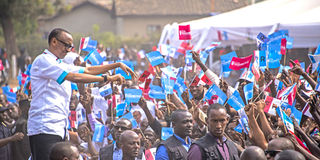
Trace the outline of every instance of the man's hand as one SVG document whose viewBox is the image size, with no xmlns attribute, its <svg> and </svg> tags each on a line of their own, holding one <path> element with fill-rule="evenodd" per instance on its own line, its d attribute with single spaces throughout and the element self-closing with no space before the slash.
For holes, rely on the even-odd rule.
<svg viewBox="0 0 320 160">
<path fill-rule="evenodd" d="M 220 80 L 219 86 L 223 92 L 227 94 L 228 88 L 228 84 L 225 80 L 221 79 Z"/>
<path fill-rule="evenodd" d="M 267 67 L 265 70 L 265 80 L 268 84 L 271 80 L 274 80 L 274 76 L 272 74 Z"/>
<path fill-rule="evenodd" d="M 145 97 L 141 97 L 138 103 L 141 108 L 143 109 L 147 109 L 147 104 L 145 99 L 143 98 Z"/>
<path fill-rule="evenodd" d="M 295 73 L 293 74 L 302 75 L 304 72 L 301 67 L 301 66 L 297 64 L 292 60 L 290 58 L 290 62 L 293 66 L 293 68 L 288 71 Z"/>
<path fill-rule="evenodd" d="M 12 141 L 19 141 L 23 139 L 24 135 L 23 133 L 19 132 L 15 133 L 12 137 L 11 135 Z"/>
<path fill-rule="evenodd" d="M 108 81 L 114 82 L 118 82 L 120 86 L 121 85 L 125 82 L 125 78 L 121 75 L 119 74 L 115 74 L 117 75 L 108 76 L 107 80 L 108 78 Z"/>
<path fill-rule="evenodd" d="M 265 104 L 264 100 L 262 99 L 260 100 L 256 103 L 257 109 L 257 110 L 259 113 L 263 113 L 264 112 Z"/>
<path fill-rule="evenodd" d="M 201 62 L 199 54 L 194 51 L 191 51 L 192 55 L 192 57 L 197 63 Z"/>
<path fill-rule="evenodd" d="M 131 73 L 132 79 L 136 79 L 138 77 L 128 66 L 123 63 L 120 62 L 120 66 L 119 66 L 125 73 L 126 71 L 126 73 L 128 76 L 130 72 L 130 75 Z"/>
<path fill-rule="evenodd" d="M 184 102 L 186 102 L 186 103 L 190 101 L 189 98 L 189 94 L 188 90 L 185 90 L 182 94 L 181 96 Z"/>
<path fill-rule="evenodd" d="M 166 103 L 161 104 L 162 106 L 166 106 L 170 108 L 171 111 L 177 110 L 177 107 L 172 103 L 168 101 L 164 102 Z"/>
</svg>

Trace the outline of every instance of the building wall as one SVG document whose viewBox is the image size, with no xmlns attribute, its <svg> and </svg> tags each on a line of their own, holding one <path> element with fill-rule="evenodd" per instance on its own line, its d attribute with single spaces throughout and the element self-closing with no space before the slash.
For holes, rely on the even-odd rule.
<svg viewBox="0 0 320 160">
<path fill-rule="evenodd" d="M 121 17 L 122 29 L 118 30 L 118 34 L 122 35 L 123 36 L 130 37 L 138 35 L 141 36 L 147 36 L 148 34 L 147 35 L 148 26 L 152 26 L 151 25 L 155 26 L 160 25 L 160 32 L 161 32 L 164 26 L 169 23 L 178 22 L 178 23 L 192 20 L 202 18 L 207 16 L 177 16 L 173 15 L 175 16 L 125 16 Z"/>
<path fill-rule="evenodd" d="M 92 33 L 94 24 L 98 24 L 100 27 L 100 32 L 111 32 L 115 33 L 116 29 L 115 24 L 115 19 L 111 19 L 111 13 L 104 9 L 93 5 L 91 4 L 86 4 L 81 6 L 80 6 L 67 13 L 62 14 L 58 16 L 48 20 L 42 21 L 39 24 L 40 30 L 42 33 L 49 32 L 54 28 L 59 27 L 63 28 L 67 30 L 72 33 L 79 33 L 88 34 Z"/>
</svg>

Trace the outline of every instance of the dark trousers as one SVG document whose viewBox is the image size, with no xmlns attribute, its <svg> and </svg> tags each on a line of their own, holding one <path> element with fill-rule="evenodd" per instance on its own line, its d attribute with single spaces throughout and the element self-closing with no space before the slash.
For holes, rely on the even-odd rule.
<svg viewBox="0 0 320 160">
<path fill-rule="evenodd" d="M 49 160 L 49 156 L 51 148 L 55 143 L 63 141 L 63 140 L 60 136 L 56 135 L 44 134 L 39 134 L 37 135 L 29 136 L 30 145 L 32 156 L 32 160 Z"/>
</svg>

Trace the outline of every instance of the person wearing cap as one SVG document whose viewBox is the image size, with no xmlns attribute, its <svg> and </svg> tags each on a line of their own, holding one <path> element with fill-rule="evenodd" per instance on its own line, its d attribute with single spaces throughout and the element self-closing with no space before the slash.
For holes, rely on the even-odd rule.
<svg viewBox="0 0 320 160">
<path fill-rule="evenodd" d="M 97 76 L 97 75 L 106 73 L 108 71 L 119 67 L 128 74 L 130 73 L 134 78 L 136 77 L 135 73 L 123 63 L 115 63 L 111 64 L 87 67 L 80 67 L 64 63 L 62 60 L 66 55 L 69 52 L 74 48 L 72 35 L 66 30 L 59 28 L 55 28 L 50 32 L 48 40 L 49 48 L 35 58 L 30 71 L 32 98 L 29 111 L 28 126 L 27 126 L 33 160 L 37 160 L 48 159 L 49 152 L 52 145 L 58 142 L 65 140 L 67 135 L 67 125 L 70 99 L 71 95 L 71 82 L 80 83 L 105 82 L 118 82 L 121 84 L 125 81 L 124 77 L 119 74 L 110 76 L 105 75 Z"/>
<path fill-rule="evenodd" d="M 5 122 L 8 117 L 9 117 L 8 112 L 8 108 L 6 107 L 0 107 L 0 154 L 0 159 L 3 160 L 11 160 L 13 157 L 12 153 L 11 144 L 13 142 L 22 140 L 24 136 L 23 133 L 19 132 L 12 135 L 9 127 L 7 126 Z"/>
</svg>

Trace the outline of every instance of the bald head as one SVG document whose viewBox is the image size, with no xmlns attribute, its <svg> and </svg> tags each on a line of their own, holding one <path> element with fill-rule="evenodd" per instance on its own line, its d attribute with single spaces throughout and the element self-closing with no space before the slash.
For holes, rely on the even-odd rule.
<svg viewBox="0 0 320 160">
<path fill-rule="evenodd" d="M 120 141 L 122 150 L 126 152 L 123 152 L 123 159 L 134 159 L 138 156 L 140 148 L 140 140 L 139 136 L 133 131 L 131 130 L 125 130 L 120 136 Z"/>
<path fill-rule="evenodd" d="M 271 140 L 268 144 L 268 150 L 274 150 L 272 151 L 281 150 L 293 150 L 295 149 L 294 145 L 289 139 L 281 137 L 282 138 L 278 138 Z"/>
<path fill-rule="evenodd" d="M 292 150 L 287 150 L 283 151 L 276 155 L 275 160 L 305 160 L 305 157 L 299 152 Z"/>
<path fill-rule="evenodd" d="M 242 153 L 240 157 L 240 160 L 267 160 L 267 159 L 264 152 L 260 147 L 254 146 L 250 146 L 246 148 Z"/>
<path fill-rule="evenodd" d="M 120 143 L 124 144 L 124 142 L 128 141 L 130 139 L 138 137 L 138 138 L 140 137 L 136 134 L 137 133 L 131 130 L 127 130 L 123 132 L 120 136 Z"/>
</svg>

